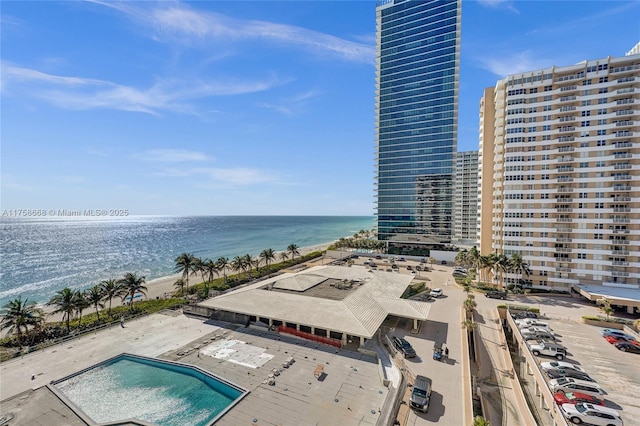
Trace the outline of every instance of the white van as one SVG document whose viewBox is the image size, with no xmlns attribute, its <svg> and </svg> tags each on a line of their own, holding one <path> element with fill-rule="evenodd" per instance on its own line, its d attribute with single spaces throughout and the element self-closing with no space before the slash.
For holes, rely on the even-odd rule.
<svg viewBox="0 0 640 426">
<path fill-rule="evenodd" d="M 428 410 L 431 393 L 432 385 L 432 380 L 424 376 L 418 375 L 416 377 L 412 392 L 410 398 L 410 406 L 415 409 L 425 412 L 429 411 Z"/>
<path fill-rule="evenodd" d="M 548 384 L 551 391 L 554 393 L 559 390 L 567 392 L 578 392 L 590 395 L 601 399 L 606 393 L 598 384 L 591 382 L 565 377 L 556 379 L 550 380 Z"/>
</svg>

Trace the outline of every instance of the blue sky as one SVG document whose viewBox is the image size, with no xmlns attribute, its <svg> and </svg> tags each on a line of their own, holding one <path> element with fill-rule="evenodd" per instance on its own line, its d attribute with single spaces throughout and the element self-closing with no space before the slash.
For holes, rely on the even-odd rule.
<svg viewBox="0 0 640 426">
<path fill-rule="evenodd" d="M 1 1 L 1 209 L 128 209 L 131 214 L 269 215 L 374 215 L 374 141 L 375 1 L 197 1 L 193 2 Z M 470 1 L 463 1 L 458 151 L 477 149 L 478 106 L 482 91 L 504 75 L 610 56 L 621 56 L 640 40 L 640 1 Z"/>
</svg>

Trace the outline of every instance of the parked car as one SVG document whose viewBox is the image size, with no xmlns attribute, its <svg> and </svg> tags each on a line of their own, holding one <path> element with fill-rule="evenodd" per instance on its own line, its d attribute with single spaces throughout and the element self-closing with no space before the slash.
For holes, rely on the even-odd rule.
<svg viewBox="0 0 640 426">
<path fill-rule="evenodd" d="M 625 342 L 636 345 L 640 345 L 640 342 L 634 339 L 629 339 L 623 336 L 619 336 L 609 335 L 604 338 L 610 343 L 613 344 L 618 343 Z"/>
<path fill-rule="evenodd" d="M 431 289 L 430 295 L 435 298 L 441 297 L 443 294 L 443 290 L 440 288 L 436 288 L 432 290 Z"/>
<path fill-rule="evenodd" d="M 430 396 L 431 396 L 432 380 L 424 376 L 417 375 L 414 383 L 412 392 L 410 398 L 410 406 L 415 409 L 417 409 L 424 412 L 428 411 Z"/>
<path fill-rule="evenodd" d="M 619 350 L 625 352 L 629 352 L 633 353 L 640 354 L 640 346 L 627 342 L 618 342 L 620 343 L 615 343 L 614 346 Z"/>
<path fill-rule="evenodd" d="M 606 407 L 585 403 L 579 403 L 577 404 L 563 404 L 561 407 L 563 413 L 568 420 L 575 424 L 586 423 L 597 426 L 623 426 L 623 421 L 616 410 Z"/>
<path fill-rule="evenodd" d="M 525 340 L 533 338 L 534 339 L 546 339 L 550 340 L 555 341 L 556 339 L 555 335 L 551 332 L 543 329 L 533 328 L 526 328 L 521 330 L 521 334 Z"/>
<path fill-rule="evenodd" d="M 604 399 L 598 398 L 594 396 L 578 392 L 565 391 L 559 390 L 554 395 L 554 399 L 556 403 L 560 406 L 564 404 L 576 404 L 581 402 L 590 403 L 596 405 L 605 405 Z"/>
<path fill-rule="evenodd" d="M 634 336 L 629 335 L 629 334 L 616 329 L 604 329 L 600 331 L 601 335 L 606 338 L 608 336 L 622 337 L 626 339 L 627 340 L 636 340 Z"/>
<path fill-rule="evenodd" d="M 595 382 L 595 380 L 589 376 L 586 372 L 575 370 L 571 368 L 555 368 L 544 371 L 550 379 L 556 379 L 564 377 L 576 379 L 591 382 Z"/>
<path fill-rule="evenodd" d="M 442 260 L 441 263 L 442 265 L 446 265 L 447 263 L 447 261 L 446 260 Z"/>
<path fill-rule="evenodd" d="M 413 270 L 412 266 L 411 265 L 407 265 L 406 269 L 410 271 Z"/>
<path fill-rule="evenodd" d="M 393 339 L 394 346 L 403 354 L 405 358 L 412 358 L 416 357 L 416 352 L 408 341 L 401 337 L 394 336 Z"/>
<path fill-rule="evenodd" d="M 563 377 L 564 378 L 553 379 L 548 382 L 549 387 L 552 392 L 556 392 L 560 390 L 572 392 L 576 391 L 600 398 L 607 393 L 596 383 L 571 378 Z"/>
<path fill-rule="evenodd" d="M 524 311 L 521 311 L 517 312 L 513 312 L 511 313 L 511 317 L 515 319 L 532 318 L 538 318 L 538 315 L 534 312 Z"/>
<path fill-rule="evenodd" d="M 554 344 L 545 343 L 543 344 L 534 344 L 529 346 L 530 349 L 533 355 L 538 356 L 547 356 L 556 358 L 558 360 L 563 360 L 566 356 L 566 349 Z"/>
<path fill-rule="evenodd" d="M 422 271 L 422 267 L 419 265 L 418 264 L 415 268 L 416 271 Z"/>
<path fill-rule="evenodd" d="M 502 299 L 502 300 L 506 299 L 507 294 L 506 291 L 490 291 L 486 293 L 485 292 L 485 297 L 489 298 L 493 298 Z"/>
<path fill-rule="evenodd" d="M 581 367 L 571 363 L 562 361 L 555 361 L 551 362 L 544 362 L 540 364 L 540 366 L 544 371 L 557 368 L 572 369 L 576 370 L 580 372 L 586 373 L 586 371 L 582 368 Z"/>
<path fill-rule="evenodd" d="M 515 320 L 516 325 L 521 329 L 528 328 L 532 328 L 534 327 L 538 329 L 543 329 L 546 331 L 550 332 L 552 331 L 548 323 L 536 319 L 528 318 L 523 319 L 519 319 Z"/>
</svg>

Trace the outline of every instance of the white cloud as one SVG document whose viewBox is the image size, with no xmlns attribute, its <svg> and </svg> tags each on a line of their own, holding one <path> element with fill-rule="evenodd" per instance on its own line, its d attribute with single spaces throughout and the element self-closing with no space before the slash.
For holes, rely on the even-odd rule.
<svg viewBox="0 0 640 426">
<path fill-rule="evenodd" d="M 252 185 L 270 183 L 280 183 L 280 181 L 276 175 L 266 171 L 255 169 L 238 167 L 236 168 L 198 168 L 194 169 L 195 173 L 208 175 L 215 180 L 218 181 L 234 185 Z"/>
<path fill-rule="evenodd" d="M 192 79 L 187 80 L 173 79 L 157 80 L 149 89 L 140 89 L 107 81 L 80 77 L 53 75 L 31 69 L 16 66 L 2 62 L 2 92 L 16 91 L 20 96 L 29 96 L 40 99 L 62 108 L 75 110 L 108 109 L 141 112 L 157 115 L 165 111 L 181 112 L 187 114 L 195 114 L 195 108 L 189 103 L 206 97 L 235 95 L 265 91 L 285 83 L 272 74 L 261 80 L 248 81 L 231 78 L 212 81 Z"/>
<path fill-rule="evenodd" d="M 191 44 L 197 41 L 220 41 L 227 45 L 232 41 L 253 40 L 259 39 L 294 46 L 303 47 L 307 52 L 311 50 L 320 54 L 327 54 L 342 60 L 375 65 L 375 42 L 365 43 L 347 40 L 332 35 L 306 29 L 301 27 L 264 21 L 235 19 L 218 13 L 200 11 L 178 2 L 151 2 L 142 4 L 150 6 L 151 10 L 145 10 L 130 6 L 131 3 L 115 5 L 111 2 L 93 1 L 94 3 L 115 9 L 129 16 L 136 21 L 144 23 L 155 33 L 154 38 L 174 37 L 186 44 Z"/>
<path fill-rule="evenodd" d="M 504 57 L 496 57 L 492 58 L 485 55 L 479 60 L 481 63 L 481 67 L 493 73 L 502 78 L 508 75 L 541 69 L 548 67 L 552 62 L 544 58 L 532 58 L 532 55 L 530 51 L 524 51 L 513 55 Z"/>
<path fill-rule="evenodd" d="M 478 0 L 479 4 L 485 7 L 496 9 L 505 9 L 515 13 L 520 13 L 518 9 L 514 6 L 512 0 Z"/>
<path fill-rule="evenodd" d="M 179 162 L 202 161 L 207 161 L 212 159 L 205 154 L 201 152 L 179 149 L 151 149 L 153 150 L 148 150 L 141 153 L 134 154 L 133 158 L 154 162 Z"/>
</svg>

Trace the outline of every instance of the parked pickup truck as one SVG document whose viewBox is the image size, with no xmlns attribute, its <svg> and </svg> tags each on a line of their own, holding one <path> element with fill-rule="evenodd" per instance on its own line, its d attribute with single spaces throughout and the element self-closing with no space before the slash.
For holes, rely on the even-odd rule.
<svg viewBox="0 0 640 426">
<path fill-rule="evenodd" d="M 559 360 L 563 360 L 566 355 L 566 349 L 557 345 L 548 343 L 544 343 L 540 344 L 534 344 L 529 346 L 530 349 L 533 355 L 538 356 L 544 356 L 553 357 Z"/>
</svg>

